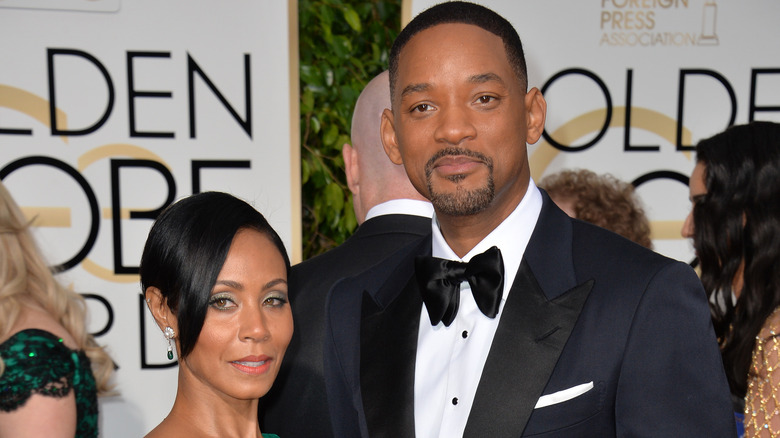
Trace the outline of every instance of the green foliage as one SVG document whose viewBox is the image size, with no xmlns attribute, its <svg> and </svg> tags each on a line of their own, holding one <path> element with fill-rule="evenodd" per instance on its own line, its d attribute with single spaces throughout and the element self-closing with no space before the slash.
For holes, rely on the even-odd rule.
<svg viewBox="0 0 780 438">
<path fill-rule="evenodd" d="M 387 67 L 390 48 L 400 29 L 400 1 L 299 0 L 299 19 L 301 108 L 301 160 L 303 219 L 303 255 L 305 260 L 341 243 L 355 230 L 356 224 L 351 196 L 345 180 L 343 159 L 341 153 L 343 143 L 350 143 L 351 116 L 355 101 L 368 81 Z"/>
</svg>

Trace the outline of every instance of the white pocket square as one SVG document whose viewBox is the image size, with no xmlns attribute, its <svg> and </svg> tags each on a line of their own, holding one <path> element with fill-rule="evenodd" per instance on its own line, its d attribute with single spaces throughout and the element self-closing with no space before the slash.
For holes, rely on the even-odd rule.
<svg viewBox="0 0 780 438">
<path fill-rule="evenodd" d="M 594 387 L 593 381 L 587 383 L 581 384 L 570 388 L 546 395 L 540 397 L 535 406 L 534 409 L 541 408 L 570 400 L 583 394 L 590 390 Z"/>
</svg>

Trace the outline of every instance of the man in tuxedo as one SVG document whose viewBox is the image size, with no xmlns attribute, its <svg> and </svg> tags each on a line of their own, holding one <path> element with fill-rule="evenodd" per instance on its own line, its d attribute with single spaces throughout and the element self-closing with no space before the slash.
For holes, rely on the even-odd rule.
<svg viewBox="0 0 780 438">
<path fill-rule="evenodd" d="M 342 277 L 354 275 L 370 267 L 401 247 L 431 231 L 432 206 L 412 186 L 402 166 L 392 163 L 384 152 L 380 137 L 380 123 L 383 110 L 390 107 L 388 72 L 383 72 L 369 82 L 358 98 L 353 113 L 351 134 L 353 145 L 345 144 L 343 150 L 347 183 L 353 195 L 354 209 L 359 226 L 353 235 L 337 248 L 294 266 L 289 279 L 290 300 L 295 324 L 295 331 L 272 391 L 261 399 L 260 413 L 263 429 L 286 438 L 332 437 L 323 377 L 322 348 L 324 328 L 324 314 L 326 295 L 333 284 Z"/>
<path fill-rule="evenodd" d="M 728 390 L 702 286 L 688 265 L 670 260 L 605 230 L 568 217 L 531 181 L 526 146 L 538 140 L 544 128 L 546 102 L 538 89 L 527 90 L 527 74 L 521 42 L 512 25 L 489 9 L 469 3 L 442 3 L 421 13 L 398 35 L 390 57 L 391 110 L 384 110 L 381 129 L 385 150 L 393 162 L 404 165 L 412 184 L 434 204 L 433 232 L 411 244 L 373 268 L 336 284 L 328 297 L 325 348 L 325 377 L 335 436 L 350 437 L 546 437 L 673 436 L 724 437 L 736 434 Z"/>
</svg>

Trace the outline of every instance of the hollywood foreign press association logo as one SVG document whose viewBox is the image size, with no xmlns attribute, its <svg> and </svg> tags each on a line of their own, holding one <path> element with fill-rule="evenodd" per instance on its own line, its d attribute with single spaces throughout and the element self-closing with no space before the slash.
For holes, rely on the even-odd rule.
<svg viewBox="0 0 780 438">
<path fill-rule="evenodd" d="M 717 0 L 645 0 L 601 0 L 600 11 L 599 46 L 630 47 L 671 47 L 716 46 L 720 43 L 717 33 L 718 7 Z"/>
</svg>

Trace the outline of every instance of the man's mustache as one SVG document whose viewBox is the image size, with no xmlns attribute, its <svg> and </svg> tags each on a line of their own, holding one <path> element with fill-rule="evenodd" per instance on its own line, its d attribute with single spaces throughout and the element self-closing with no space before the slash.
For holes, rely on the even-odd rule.
<svg viewBox="0 0 780 438">
<path fill-rule="evenodd" d="M 477 159 L 481 161 L 487 165 L 488 169 L 492 172 L 493 168 L 493 159 L 479 152 L 461 147 L 450 146 L 436 152 L 427 162 L 425 167 L 426 177 L 430 176 L 436 161 L 447 156 L 464 156 Z"/>
</svg>

